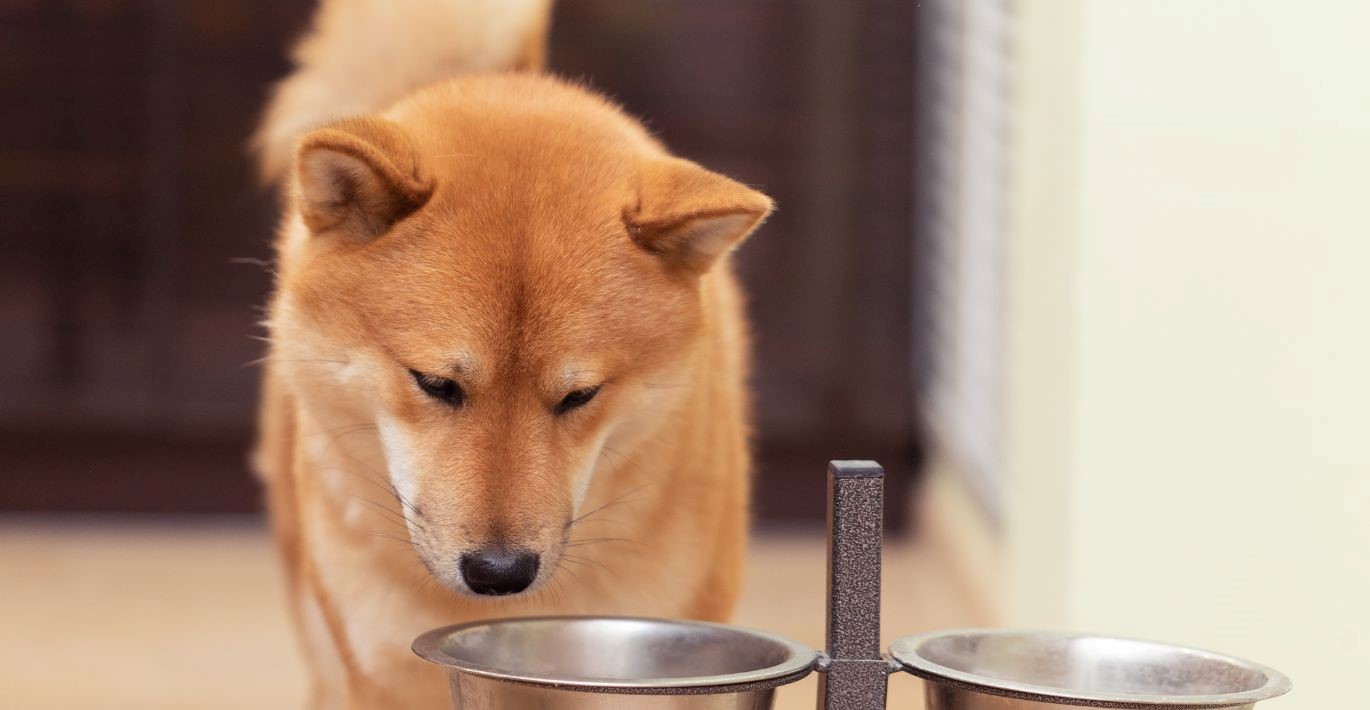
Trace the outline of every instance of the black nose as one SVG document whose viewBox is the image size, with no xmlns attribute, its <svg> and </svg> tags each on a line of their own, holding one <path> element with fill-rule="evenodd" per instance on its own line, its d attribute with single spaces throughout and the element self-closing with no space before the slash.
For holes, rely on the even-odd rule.
<svg viewBox="0 0 1370 710">
<path fill-rule="evenodd" d="M 524 591 L 533 583 L 539 569 L 540 559 L 536 553 L 511 552 L 501 548 L 488 548 L 472 553 L 462 553 L 460 560 L 460 570 L 468 587 L 477 594 L 496 596 L 514 594 Z"/>
</svg>

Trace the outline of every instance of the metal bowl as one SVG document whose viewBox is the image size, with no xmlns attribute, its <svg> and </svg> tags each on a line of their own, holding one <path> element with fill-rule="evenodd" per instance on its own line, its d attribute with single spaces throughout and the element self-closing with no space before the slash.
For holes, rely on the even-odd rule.
<svg viewBox="0 0 1370 710">
<path fill-rule="evenodd" d="M 710 623 L 623 617 L 540 617 L 506 619 L 445 627 L 421 635 L 412 646 L 417 655 L 446 667 L 456 708 L 562 708 L 657 707 L 641 696 L 676 696 L 659 707 L 768 709 L 775 687 L 797 681 L 812 672 L 818 656 L 814 650 L 784 638 L 767 633 Z M 617 701 L 602 694 L 637 695 Z"/>
<path fill-rule="evenodd" d="M 902 638 L 891 645 L 891 656 L 908 672 L 928 680 L 928 710 L 990 708 L 1045 707 L 1165 708 L 1169 709 L 1243 707 L 1287 693 L 1292 687 L 1288 677 L 1265 666 L 1220 654 L 1161 643 L 1102 636 L 999 630 L 952 630 Z M 1024 701 L 1020 706 L 1004 701 L 1003 697 Z"/>
</svg>

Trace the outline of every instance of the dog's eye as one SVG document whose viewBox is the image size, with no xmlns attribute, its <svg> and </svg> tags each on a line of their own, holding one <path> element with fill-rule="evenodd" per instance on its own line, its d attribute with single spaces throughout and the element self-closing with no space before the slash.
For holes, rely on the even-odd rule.
<svg viewBox="0 0 1370 710">
<path fill-rule="evenodd" d="M 422 373 L 411 369 L 409 371 L 416 384 L 426 395 L 454 406 L 459 406 L 463 404 L 465 399 L 465 394 L 461 387 L 453 380 Z"/>
<path fill-rule="evenodd" d="M 598 386 L 573 391 L 568 394 L 556 405 L 555 410 L 556 414 L 563 414 L 569 411 L 583 406 L 589 403 L 596 396 L 600 389 Z"/>
</svg>

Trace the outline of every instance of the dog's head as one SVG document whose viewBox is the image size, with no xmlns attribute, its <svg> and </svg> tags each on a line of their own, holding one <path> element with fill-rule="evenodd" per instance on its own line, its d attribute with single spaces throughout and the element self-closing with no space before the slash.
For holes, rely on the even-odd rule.
<svg viewBox="0 0 1370 710">
<path fill-rule="evenodd" d="M 689 378 L 698 367 L 712 306 L 705 285 L 718 261 L 759 224 L 772 207 L 768 198 L 753 190 L 667 153 L 634 122 L 598 97 L 546 78 L 491 76 L 427 90 L 382 117 L 350 120 L 307 134 L 299 147 L 294 195 L 300 221 L 287 228 L 281 249 L 282 271 L 272 322 L 278 364 L 307 409 L 335 424 L 375 424 L 390 482 L 401 499 L 411 541 L 434 576 L 454 591 L 500 595 L 532 589 L 553 569 L 604 449 L 653 429 L 690 395 Z"/>
</svg>

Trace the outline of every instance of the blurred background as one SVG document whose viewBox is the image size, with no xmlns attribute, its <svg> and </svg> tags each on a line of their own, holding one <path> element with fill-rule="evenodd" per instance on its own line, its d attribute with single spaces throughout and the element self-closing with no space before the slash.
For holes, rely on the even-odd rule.
<svg viewBox="0 0 1370 710">
<path fill-rule="evenodd" d="M 1370 445 L 1370 43 L 1370 6 L 1347 1 L 1300 5 L 1274 0 L 850 0 L 561 0 L 554 18 L 550 67 L 609 92 L 681 154 L 768 191 L 781 209 L 739 254 L 756 333 L 757 516 L 751 580 L 737 620 L 822 645 L 823 468 L 829 458 L 876 458 L 889 470 L 885 637 L 950 626 L 1001 624 L 1092 630 L 1195 644 L 1253 658 L 1290 673 L 1297 691 L 1269 708 L 1335 707 L 1370 656 Z M 0 5 L 0 328 L 0 696 L 22 708 L 298 707 L 304 686 L 255 484 L 244 463 L 253 428 L 262 303 L 277 205 L 256 183 L 244 147 L 271 84 L 288 72 L 287 51 L 314 8 L 307 0 L 12 0 Z M 891 707 L 917 707 L 918 682 L 895 676 Z M 782 693 L 783 708 L 812 707 L 812 680 Z"/>
</svg>

